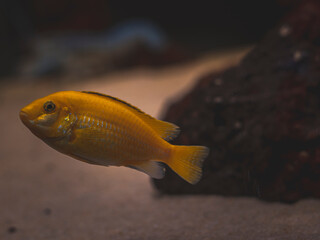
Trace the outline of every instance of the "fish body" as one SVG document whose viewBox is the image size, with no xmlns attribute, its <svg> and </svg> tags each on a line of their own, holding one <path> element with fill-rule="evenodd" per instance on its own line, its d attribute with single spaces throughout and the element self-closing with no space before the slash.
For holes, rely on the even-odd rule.
<svg viewBox="0 0 320 240">
<path fill-rule="evenodd" d="M 179 128 L 173 124 L 158 120 L 146 114 L 139 109 L 119 99 L 106 95 L 94 92 L 63 91 L 55 93 L 35 101 L 20 110 L 20 117 L 22 121 L 34 134 L 56 150 L 77 159 L 88 163 L 106 166 L 124 166 L 134 168 L 148 174 L 154 178 L 163 178 L 165 169 L 157 162 L 164 162 L 183 178 L 190 183 L 194 184 L 200 180 L 202 160 L 208 155 L 208 148 L 201 146 L 175 146 L 166 141 L 176 136 L 179 132 Z"/>
</svg>

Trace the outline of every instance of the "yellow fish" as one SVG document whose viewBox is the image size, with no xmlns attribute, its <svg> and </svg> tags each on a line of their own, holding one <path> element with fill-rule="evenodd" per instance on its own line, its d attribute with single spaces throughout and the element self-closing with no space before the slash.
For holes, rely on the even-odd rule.
<svg viewBox="0 0 320 240">
<path fill-rule="evenodd" d="M 58 151 L 77 159 L 88 163 L 106 166 L 123 166 L 130 167 L 148 174 L 155 179 L 163 178 L 165 169 L 158 162 L 165 163 L 180 176 L 191 184 L 195 184 L 200 180 L 202 172 L 201 166 L 204 159 L 208 154 L 208 148 L 201 146 L 176 146 L 166 142 L 179 134 L 179 129 L 176 125 L 163 121 L 158 120 L 146 114 L 139 109 L 119 99 L 106 95 L 94 92 L 61 91 L 36 100 L 22 109 L 20 115 L 21 120 L 33 133 L 47 144 Z"/>
</svg>

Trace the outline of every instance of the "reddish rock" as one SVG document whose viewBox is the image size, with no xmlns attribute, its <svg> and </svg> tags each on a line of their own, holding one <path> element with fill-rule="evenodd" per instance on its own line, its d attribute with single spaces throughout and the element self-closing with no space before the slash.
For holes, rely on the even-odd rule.
<svg viewBox="0 0 320 240">
<path fill-rule="evenodd" d="M 239 65 L 220 74 L 211 74 L 201 79 L 196 87 L 180 101 L 173 104 L 167 112 L 164 119 L 177 124 L 182 129 L 181 134 L 173 143 L 190 145 L 194 144 L 208 146 L 212 152 L 204 163 L 203 179 L 197 184 L 193 186 L 183 181 L 175 174 L 168 169 L 166 179 L 153 181 L 155 186 L 160 192 L 171 194 L 204 194 L 245 195 L 254 196 L 267 200 L 292 202 L 305 197 L 320 197 L 320 10 L 320 1 L 307 0 L 302 2 L 287 15 L 277 27 L 267 34 L 261 43 L 247 55 Z"/>
</svg>

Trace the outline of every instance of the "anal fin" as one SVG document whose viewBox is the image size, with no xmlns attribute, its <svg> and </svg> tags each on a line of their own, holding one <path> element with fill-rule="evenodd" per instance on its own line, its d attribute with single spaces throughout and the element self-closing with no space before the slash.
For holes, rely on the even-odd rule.
<svg viewBox="0 0 320 240">
<path fill-rule="evenodd" d="M 151 177 L 156 179 L 160 179 L 164 177 L 165 173 L 165 169 L 160 163 L 153 161 L 147 161 L 143 163 L 142 164 L 126 166 L 142 172 L 143 172 L 147 174 Z"/>
</svg>

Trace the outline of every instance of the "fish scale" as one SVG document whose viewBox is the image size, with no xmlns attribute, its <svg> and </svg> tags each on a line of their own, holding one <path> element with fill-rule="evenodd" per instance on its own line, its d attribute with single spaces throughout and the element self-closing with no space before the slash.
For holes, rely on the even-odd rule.
<svg viewBox="0 0 320 240">
<path fill-rule="evenodd" d="M 119 163 L 127 159 L 130 155 L 136 157 L 147 156 L 151 154 L 146 154 L 146 146 L 150 145 L 146 142 L 142 143 L 141 140 L 136 133 L 134 138 L 132 133 L 130 136 L 128 133 L 129 128 L 124 126 L 125 125 L 120 123 L 123 121 L 118 121 L 115 118 L 116 114 L 111 115 L 107 116 L 103 119 L 99 116 L 94 116 L 92 112 L 91 114 L 80 114 L 79 121 L 80 122 L 76 123 L 74 129 L 85 129 L 88 131 L 80 133 L 83 135 L 82 138 L 86 139 L 86 135 L 92 136 L 96 136 L 90 144 L 86 143 L 86 148 L 92 150 L 91 156 L 95 156 L 96 160 L 100 162 L 102 157 L 103 159 L 106 154 L 108 150 L 109 160 L 112 163 L 114 159 L 116 155 Z M 134 146 L 129 148 L 131 150 L 126 152 L 121 151 L 121 145 Z M 134 120 L 131 124 L 138 129 L 139 122 Z M 101 123 L 105 122 L 107 127 L 106 129 L 97 123 Z M 122 119 L 122 114 L 118 114 L 119 119 Z M 104 142 L 106 143 L 106 148 L 102 147 Z M 121 131 L 126 134 L 119 135 Z M 115 113 L 115 109 L 111 112 Z M 106 163 L 107 165 L 110 163 Z"/>
</svg>

